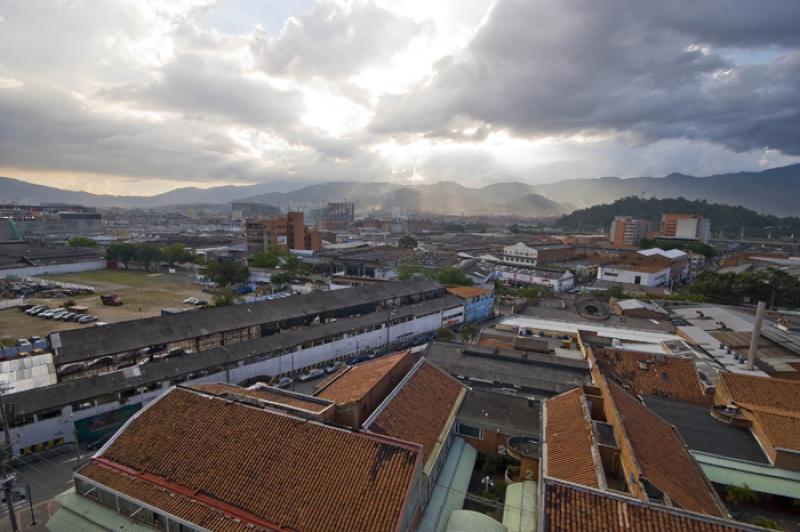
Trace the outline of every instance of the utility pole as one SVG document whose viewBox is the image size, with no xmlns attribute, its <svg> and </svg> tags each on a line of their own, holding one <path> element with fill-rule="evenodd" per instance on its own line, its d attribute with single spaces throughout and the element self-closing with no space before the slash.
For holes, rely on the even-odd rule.
<svg viewBox="0 0 800 532">
<path fill-rule="evenodd" d="M 10 462 L 12 451 L 10 440 L 9 427 L 6 412 L 5 403 L 2 396 L 2 392 L 0 390 L 0 416 L 2 420 L 4 435 L 4 443 L 2 451 L 2 459 L 1 470 L 3 488 L 12 532 L 19 532 L 19 528 L 17 523 L 13 500 L 12 496 L 14 483 L 16 479 L 16 475 L 10 467 Z"/>
</svg>

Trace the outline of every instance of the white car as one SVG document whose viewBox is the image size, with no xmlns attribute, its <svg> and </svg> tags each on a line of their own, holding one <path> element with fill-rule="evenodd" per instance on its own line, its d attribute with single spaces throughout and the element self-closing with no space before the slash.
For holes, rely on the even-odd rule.
<svg viewBox="0 0 800 532">
<path fill-rule="evenodd" d="M 278 388 L 286 388 L 290 387 L 293 384 L 294 380 L 288 377 L 281 377 L 275 384 L 274 386 Z"/>
<path fill-rule="evenodd" d="M 64 315 L 69 313 L 69 311 L 62 309 L 48 316 L 47 315 L 48 319 L 58 320 L 62 318 Z"/>
<path fill-rule="evenodd" d="M 49 307 L 45 305 L 37 305 L 33 307 L 32 307 L 25 311 L 27 315 L 34 315 L 38 314 L 47 310 L 49 310 Z"/>
<path fill-rule="evenodd" d="M 38 316 L 41 317 L 48 319 L 52 318 L 55 315 L 63 311 L 62 309 L 50 309 L 39 314 Z"/>
<path fill-rule="evenodd" d="M 189 297 L 183 300 L 184 305 L 185 304 L 197 304 L 195 303 L 201 299 L 197 297 L 196 297 Z"/>
<path fill-rule="evenodd" d="M 344 363 L 340 361 L 337 361 L 325 367 L 325 373 L 329 374 L 333 373 L 341 367 L 344 366 Z"/>
<path fill-rule="evenodd" d="M 325 375 L 325 371 L 318 368 L 314 368 L 299 376 L 298 381 L 305 382 L 319 378 Z"/>
<path fill-rule="evenodd" d="M 93 315 L 84 315 L 79 318 L 76 321 L 83 324 L 89 323 L 97 321 L 97 318 Z"/>
</svg>

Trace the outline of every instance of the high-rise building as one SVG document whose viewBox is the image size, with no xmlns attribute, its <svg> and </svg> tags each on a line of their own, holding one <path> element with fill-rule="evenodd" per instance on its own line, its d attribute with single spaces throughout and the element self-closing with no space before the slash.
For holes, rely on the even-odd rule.
<svg viewBox="0 0 800 532">
<path fill-rule="evenodd" d="M 343 202 L 330 202 L 324 207 L 312 210 L 312 218 L 316 223 L 319 230 L 328 231 L 344 230 L 355 221 L 355 207 L 353 202 Z"/>
<path fill-rule="evenodd" d="M 318 230 L 307 228 L 304 223 L 304 216 L 302 212 L 289 212 L 286 217 L 281 217 L 265 219 L 259 218 L 245 220 L 245 235 L 248 253 L 250 255 L 275 247 L 285 250 L 295 249 L 321 251 L 321 239 Z"/>
<path fill-rule="evenodd" d="M 646 237 L 650 226 L 650 222 L 640 219 L 636 219 L 630 216 L 616 216 L 612 222 L 610 230 L 610 239 L 611 243 L 617 246 L 638 246 L 642 239 Z"/>
<path fill-rule="evenodd" d="M 677 214 L 671 213 L 662 215 L 660 237 L 688 240 L 698 240 L 704 242 L 708 241 L 710 233 L 710 221 L 706 218 L 693 214 Z"/>
</svg>

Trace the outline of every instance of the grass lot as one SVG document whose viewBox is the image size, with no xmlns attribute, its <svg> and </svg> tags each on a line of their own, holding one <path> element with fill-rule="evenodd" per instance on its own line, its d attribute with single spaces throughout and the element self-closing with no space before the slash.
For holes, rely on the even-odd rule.
<svg viewBox="0 0 800 532">
<path fill-rule="evenodd" d="M 101 322 L 114 322 L 159 315 L 162 308 L 173 307 L 187 307 L 181 303 L 186 297 L 195 296 L 210 300 L 210 295 L 202 293 L 202 287 L 191 283 L 190 278 L 183 274 L 156 274 L 132 270 L 101 270 L 48 277 L 55 280 L 88 285 L 95 287 L 95 294 L 75 297 L 76 304 L 89 306 L 89 313 L 96 315 Z M 0 310 L 0 337 L 25 338 L 35 335 L 44 336 L 50 332 L 88 326 L 75 323 L 49 320 L 29 316 L 16 309 Z M 123 306 L 113 307 L 101 305 L 100 294 L 115 293 L 120 295 L 124 302 Z M 66 299 L 34 299 L 27 300 L 31 303 L 46 304 L 52 308 L 62 306 Z"/>
</svg>

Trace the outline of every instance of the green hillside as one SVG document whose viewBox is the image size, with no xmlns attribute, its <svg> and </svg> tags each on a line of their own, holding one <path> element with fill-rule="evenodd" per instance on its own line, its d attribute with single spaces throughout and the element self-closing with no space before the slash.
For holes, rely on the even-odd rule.
<svg viewBox="0 0 800 532">
<path fill-rule="evenodd" d="M 795 236 L 800 238 L 800 218 L 796 217 L 781 218 L 771 215 L 763 215 L 744 207 L 710 203 L 703 200 L 689 200 L 682 198 L 658 199 L 654 198 L 646 199 L 635 197 L 626 197 L 613 202 L 575 211 L 558 219 L 555 226 L 565 230 L 580 231 L 608 231 L 615 216 L 627 215 L 659 223 L 662 215 L 666 213 L 691 213 L 703 216 L 711 220 L 711 232 L 714 237 L 738 237 L 743 229 L 746 238 L 755 238 L 766 237 L 771 234 L 772 238 Z"/>
</svg>

